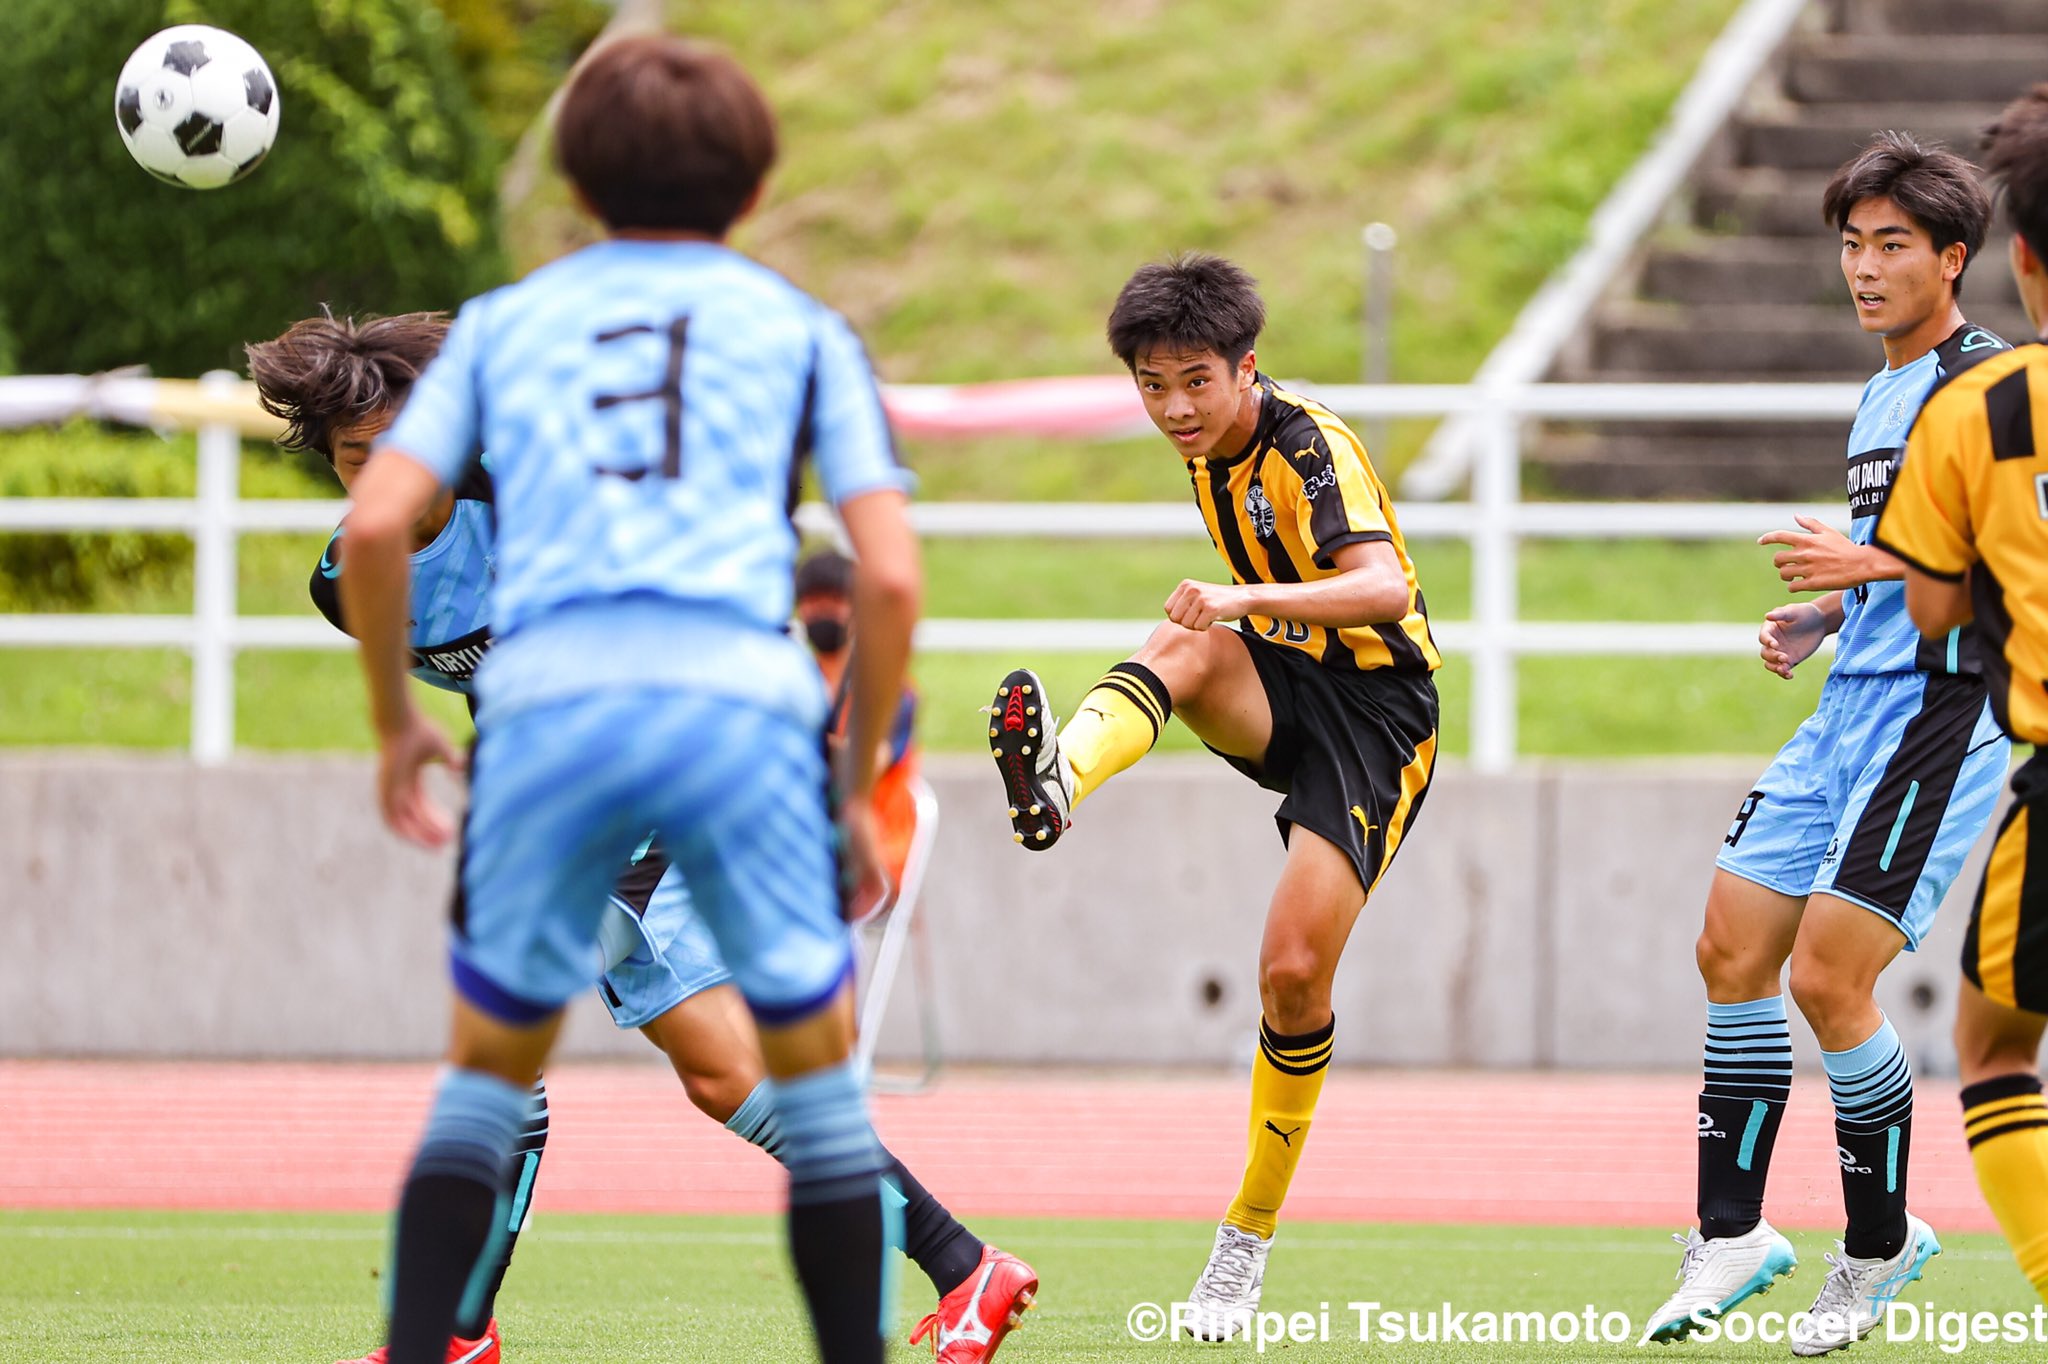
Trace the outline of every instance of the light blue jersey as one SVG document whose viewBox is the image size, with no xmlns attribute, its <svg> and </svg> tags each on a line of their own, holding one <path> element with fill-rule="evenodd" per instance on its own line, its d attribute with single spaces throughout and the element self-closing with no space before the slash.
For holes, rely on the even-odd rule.
<svg viewBox="0 0 2048 1364">
<path fill-rule="evenodd" d="M 599 690 L 654 684 L 738 697 L 817 724 L 825 705 L 815 666 L 787 635 L 797 537 L 789 516 L 808 457 L 832 502 L 906 485 L 863 348 L 841 319 L 771 271 L 718 244 L 612 240 L 580 251 L 464 306 L 436 358 L 379 444 L 410 454 L 451 487 L 488 446 L 497 490 L 499 570 L 491 601 L 497 643 L 478 680 L 485 715 Z"/>
<path fill-rule="evenodd" d="M 492 485 L 485 467 L 472 468 L 456 489 L 449 521 L 429 544 L 410 556 L 411 614 L 408 632 L 413 676 L 437 688 L 472 695 L 474 674 L 490 642 L 488 600 L 496 560 Z M 333 532 L 309 584 L 317 608 L 336 628 L 345 630 L 336 583 L 342 571 L 345 523 Z"/>
<path fill-rule="evenodd" d="M 1912 425 L 1929 394 L 1953 374 L 2009 347 L 2003 340 L 1982 328 L 1966 325 L 1921 358 L 1900 368 L 1880 370 L 1865 386 L 1848 443 L 1847 490 L 1852 520 L 1850 536 L 1857 544 L 1870 544 Z M 1903 582 L 1883 580 L 1844 592 L 1844 615 L 1831 672 L 1836 675 L 1975 671 L 1962 630 L 1951 631 L 1945 641 L 1924 642 L 1905 612 Z"/>
</svg>

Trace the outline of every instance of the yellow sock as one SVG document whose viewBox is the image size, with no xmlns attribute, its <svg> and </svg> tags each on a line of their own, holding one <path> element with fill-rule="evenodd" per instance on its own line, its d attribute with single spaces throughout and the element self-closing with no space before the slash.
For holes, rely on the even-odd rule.
<svg viewBox="0 0 2048 1364">
<path fill-rule="evenodd" d="M 1992 1209 L 2023 1273 L 2042 1297 L 2048 1301 L 2048 1107 L 2038 1075 L 2024 1074 L 1999 1077 L 1966 1087 L 1962 1093 L 1966 1135 L 1981 1191 Z"/>
<path fill-rule="evenodd" d="M 1112 668 L 1081 701 L 1076 713 L 1058 733 L 1060 751 L 1075 772 L 1075 805 L 1115 774 L 1135 764 L 1153 746 L 1172 712 L 1171 698 L 1161 680 L 1145 665 L 1127 661 Z"/>
<path fill-rule="evenodd" d="M 1307 1137 L 1332 1052 L 1334 1020 L 1311 1033 L 1289 1037 L 1276 1034 L 1262 1018 L 1259 1054 L 1254 1062 L 1247 1162 L 1241 1186 L 1224 1219 L 1238 1228 L 1267 1239 L 1274 1235 L 1278 1216 Z"/>
</svg>

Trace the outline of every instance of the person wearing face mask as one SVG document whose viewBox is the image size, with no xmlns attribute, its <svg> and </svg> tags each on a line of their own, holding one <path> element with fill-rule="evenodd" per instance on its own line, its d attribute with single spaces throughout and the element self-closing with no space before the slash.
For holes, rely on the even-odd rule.
<svg viewBox="0 0 2048 1364">
<path fill-rule="evenodd" d="M 834 702 L 828 733 L 834 746 L 845 740 L 848 706 L 847 666 L 851 656 L 852 591 L 854 564 L 844 554 L 824 549 L 801 559 L 795 573 L 795 615 Z M 906 684 L 892 724 L 877 756 L 877 777 L 874 797 L 879 861 L 889 880 L 890 895 L 870 908 L 870 914 L 890 905 L 901 884 L 915 827 L 914 786 L 921 762 L 914 738 L 917 707 L 916 692 Z"/>
</svg>

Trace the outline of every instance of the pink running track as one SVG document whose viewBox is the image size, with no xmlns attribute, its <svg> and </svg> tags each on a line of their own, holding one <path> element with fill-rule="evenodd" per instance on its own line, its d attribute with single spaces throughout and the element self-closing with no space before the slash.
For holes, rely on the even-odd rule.
<svg viewBox="0 0 2048 1364">
<path fill-rule="evenodd" d="M 0 1059 L 0 1207 L 387 1211 L 424 1114 L 433 1068 L 416 1064 L 145 1063 Z M 1502 1222 L 1681 1227 L 1692 1218 L 1695 1077 L 1338 1071 L 1332 1073 L 1287 1208 L 1288 1221 Z M 874 1111 L 881 1136 L 938 1196 L 961 1215 L 1215 1219 L 1234 1192 L 1243 1159 L 1248 1080 L 1230 1075 L 960 1070 L 923 1096 L 878 1096 Z M 783 1193 L 777 1166 L 692 1110 L 670 1071 L 650 1063 L 567 1065 L 549 1074 L 554 1122 L 536 1206 L 558 1212 L 740 1213 L 776 1211 Z M 1920 1083 L 1909 1186 L 1914 1209 L 1944 1231 L 1996 1230 L 1974 1184 L 1952 1083 Z M 1825 1084 L 1799 1084 L 1776 1150 L 1768 1212 L 1777 1226 L 1838 1228 L 1842 1212 Z"/>
</svg>

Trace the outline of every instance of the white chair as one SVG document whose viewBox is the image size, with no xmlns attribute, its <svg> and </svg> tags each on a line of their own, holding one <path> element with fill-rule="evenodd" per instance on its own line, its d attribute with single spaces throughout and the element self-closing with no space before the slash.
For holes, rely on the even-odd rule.
<svg viewBox="0 0 2048 1364">
<path fill-rule="evenodd" d="M 885 909 L 858 925 L 855 936 L 868 963 L 860 1000 L 855 1062 L 871 1089 L 893 1092 L 916 1092 L 929 1086 L 941 1068 L 942 1054 L 929 946 L 923 919 L 917 912 L 938 826 L 939 808 L 935 792 L 921 774 L 911 783 L 914 823 L 901 883 Z M 923 1048 L 923 1071 L 914 1078 L 876 1077 L 872 1069 L 873 1055 L 905 954 L 914 937 L 917 950 L 913 965 Z"/>
</svg>

